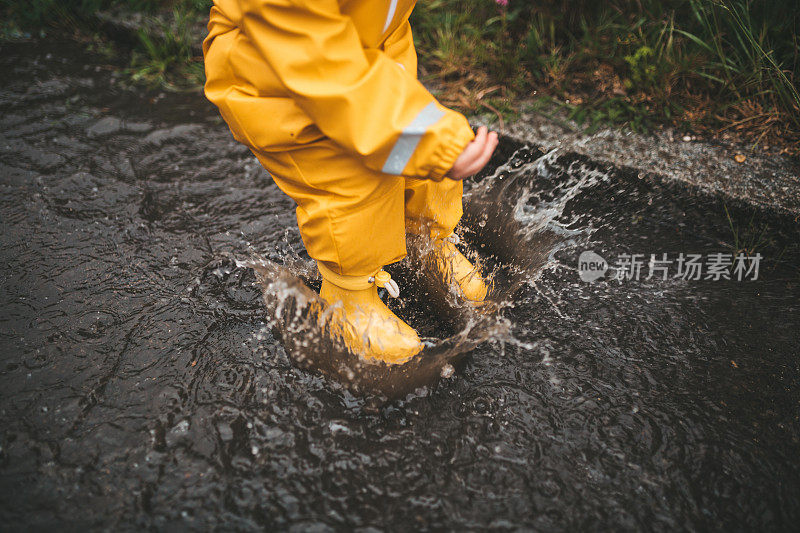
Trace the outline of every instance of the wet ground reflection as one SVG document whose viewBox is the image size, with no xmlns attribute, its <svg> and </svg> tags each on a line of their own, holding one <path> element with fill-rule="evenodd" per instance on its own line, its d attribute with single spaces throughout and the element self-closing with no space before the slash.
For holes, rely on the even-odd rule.
<svg viewBox="0 0 800 533">
<path fill-rule="evenodd" d="M 78 527 L 237 529 L 453 528 L 624 529 L 792 529 L 800 516 L 800 394 L 799 225 L 737 205 L 726 205 L 735 225 L 768 235 L 758 282 L 662 280 L 580 282 L 576 270 L 578 254 L 588 248 L 609 259 L 621 253 L 711 253 L 729 250 L 733 238 L 723 202 L 671 185 L 663 185 L 565 153 L 543 154 L 506 141 L 491 174 L 471 183 L 462 236 L 496 274 L 502 309 L 491 324 L 466 330 L 470 318 L 446 305 L 433 309 L 410 291 L 400 310 L 439 349 L 466 357 L 453 377 L 389 403 L 353 393 L 336 380 L 299 368 L 273 333 L 277 314 L 265 304 L 264 287 L 283 278 L 285 291 L 300 290 L 301 273 L 313 281 L 294 222 L 292 206 L 198 96 L 138 94 L 116 88 L 113 75 L 64 43 L 2 44 L 0 211 L 3 226 L 0 334 L 0 520 L 10 529 L 51 527 L 66 520 Z M 259 282 L 255 271 L 242 265 L 256 257 L 277 269 Z M 407 264 L 396 268 L 411 287 L 417 269 Z M 488 330 L 493 339 L 466 350 Z"/>
</svg>

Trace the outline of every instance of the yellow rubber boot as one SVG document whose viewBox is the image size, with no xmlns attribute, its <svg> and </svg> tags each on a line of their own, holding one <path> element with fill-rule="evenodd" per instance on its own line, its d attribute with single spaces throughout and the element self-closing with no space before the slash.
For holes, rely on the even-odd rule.
<svg viewBox="0 0 800 533">
<path fill-rule="evenodd" d="M 397 286 L 385 271 L 380 271 L 374 276 L 343 276 L 335 274 L 323 265 L 319 264 L 323 279 L 320 295 L 330 306 L 341 301 L 341 313 L 336 313 L 331 317 L 333 331 L 341 336 L 348 348 L 354 353 L 363 357 L 377 359 L 389 364 L 402 364 L 422 350 L 423 346 L 416 331 L 392 312 L 379 298 L 377 290 L 379 286 L 386 287 L 390 294 L 396 297 L 399 293 Z"/>
<path fill-rule="evenodd" d="M 449 237 L 436 242 L 433 253 L 435 265 L 446 283 L 456 282 L 462 296 L 469 302 L 478 304 L 484 301 L 488 292 L 488 286 L 479 269 L 472 264 L 455 246 L 459 241 L 457 235 L 453 234 Z"/>
</svg>

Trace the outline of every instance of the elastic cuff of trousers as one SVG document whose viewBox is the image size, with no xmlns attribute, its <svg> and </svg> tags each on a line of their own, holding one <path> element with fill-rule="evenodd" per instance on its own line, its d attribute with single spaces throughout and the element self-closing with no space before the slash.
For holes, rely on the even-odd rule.
<svg viewBox="0 0 800 533">
<path fill-rule="evenodd" d="M 364 290 L 369 288 L 375 283 L 375 275 L 382 269 L 377 269 L 373 274 L 358 276 L 347 276 L 338 274 L 326 266 L 321 262 L 317 261 L 317 266 L 323 278 L 332 284 L 343 289 L 350 290 Z"/>
<path fill-rule="evenodd" d="M 433 167 L 428 177 L 435 181 L 441 181 L 452 168 L 456 160 L 470 142 L 474 139 L 475 135 L 470 127 L 466 127 L 459 130 L 452 140 L 450 139 L 441 145 L 439 156 L 439 163 Z"/>
<path fill-rule="evenodd" d="M 436 225 L 432 221 L 424 219 L 418 219 L 406 218 L 405 224 L 407 233 L 421 236 L 427 234 L 434 242 L 444 240 L 448 240 L 452 237 L 458 238 L 453 229 L 448 230 Z"/>
</svg>

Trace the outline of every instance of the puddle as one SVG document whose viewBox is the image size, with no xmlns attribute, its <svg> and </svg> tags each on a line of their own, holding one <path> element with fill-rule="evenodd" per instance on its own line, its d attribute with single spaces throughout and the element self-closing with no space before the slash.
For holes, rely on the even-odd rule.
<svg viewBox="0 0 800 533">
<path fill-rule="evenodd" d="M 792 529 L 800 518 L 800 366 L 800 228 L 790 220 L 594 163 L 569 152 L 542 153 L 506 139 L 488 171 L 469 184 L 461 236 L 494 273 L 496 312 L 488 316 L 455 307 L 425 284 L 411 259 L 393 271 L 407 289 L 397 311 L 420 329 L 429 347 L 418 367 L 380 384 L 393 402 L 354 392 L 335 378 L 341 369 L 324 365 L 324 339 L 315 339 L 302 312 L 316 277 L 294 224 L 293 206 L 199 96 L 123 91 L 109 69 L 66 42 L 2 44 L 0 99 L 0 216 L 3 222 L 0 336 L 0 520 L 10 529 L 49 528 L 67 522 L 76 527 L 176 529 L 480 529 Z M 741 247 L 762 255 L 757 280 L 695 280 L 676 277 L 678 254 L 730 254 Z M 609 263 L 605 278 L 581 281 L 578 257 L 590 250 Z M 639 279 L 616 279 L 620 257 L 643 255 Z M 650 254 L 670 260 L 667 279 L 648 275 Z M 361 382 L 361 389 L 378 389 L 374 367 Z M 307 371 L 294 363 L 297 353 L 313 354 Z M 439 379 L 445 361 L 457 366 L 452 378 Z"/>
</svg>

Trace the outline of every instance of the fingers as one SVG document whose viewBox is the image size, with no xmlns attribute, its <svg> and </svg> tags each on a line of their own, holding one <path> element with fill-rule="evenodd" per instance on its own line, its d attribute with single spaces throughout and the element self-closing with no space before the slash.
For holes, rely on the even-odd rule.
<svg viewBox="0 0 800 533">
<path fill-rule="evenodd" d="M 453 179 L 463 179 L 480 171 L 488 162 L 498 144 L 498 137 L 496 132 L 488 132 L 488 127 L 480 126 L 473 141 L 469 143 L 462 153 L 455 162 L 448 176 Z"/>
<path fill-rule="evenodd" d="M 484 149 L 487 137 L 487 129 L 485 126 L 481 126 L 478 131 L 475 137 L 467 146 L 462 153 L 463 159 L 467 164 L 480 157 Z"/>
<path fill-rule="evenodd" d="M 470 176 L 480 171 L 489 161 L 494 151 L 498 144 L 498 137 L 496 132 L 487 133 L 485 127 L 483 127 L 482 145 L 479 152 L 475 156 L 473 160 L 467 165 L 467 168 L 462 171 L 465 177 Z M 478 138 L 476 135 L 476 142 Z"/>
<path fill-rule="evenodd" d="M 479 126 L 475 139 L 472 142 L 478 145 L 482 146 L 486 143 L 488 134 L 488 128 L 485 126 Z"/>
<path fill-rule="evenodd" d="M 498 134 L 495 132 L 490 132 L 488 136 L 487 142 L 482 155 L 480 166 L 476 172 L 481 170 L 490 160 L 495 150 L 499 143 Z"/>
</svg>

